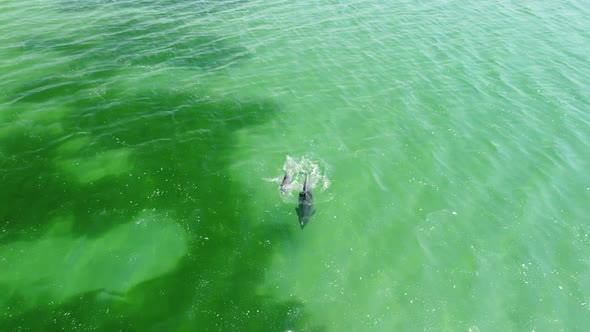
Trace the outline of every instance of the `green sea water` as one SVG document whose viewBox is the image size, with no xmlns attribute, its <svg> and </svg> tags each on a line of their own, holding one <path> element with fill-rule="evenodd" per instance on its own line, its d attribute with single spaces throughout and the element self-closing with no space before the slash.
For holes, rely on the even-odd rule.
<svg viewBox="0 0 590 332">
<path fill-rule="evenodd" d="M 0 0 L 0 309 L 0 331 L 585 331 L 590 324 L 590 131 L 590 10 L 585 1 L 396 1 L 390 0 L 314 1 Z M 304 173 L 311 173 L 316 213 L 302 231 L 295 211 Z M 296 169 L 293 185 L 282 195 L 278 186 L 287 169 Z"/>
</svg>

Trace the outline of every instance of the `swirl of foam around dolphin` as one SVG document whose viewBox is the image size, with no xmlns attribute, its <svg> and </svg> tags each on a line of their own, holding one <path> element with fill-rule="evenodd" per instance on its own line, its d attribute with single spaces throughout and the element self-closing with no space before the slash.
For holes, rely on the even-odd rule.
<svg viewBox="0 0 590 332">
<path fill-rule="evenodd" d="M 270 182 L 275 183 L 279 186 L 280 192 L 284 202 L 289 203 L 295 200 L 305 181 L 307 175 L 309 175 L 309 182 L 310 186 L 319 192 L 324 193 L 330 188 L 331 184 L 328 174 L 328 167 L 321 161 L 313 160 L 305 156 L 298 158 L 286 156 L 286 160 L 282 166 L 282 173 L 278 176 L 271 178 L 266 178 L 263 180 Z M 322 199 L 318 202 L 323 202 L 331 200 L 331 195 L 322 195 Z"/>
</svg>

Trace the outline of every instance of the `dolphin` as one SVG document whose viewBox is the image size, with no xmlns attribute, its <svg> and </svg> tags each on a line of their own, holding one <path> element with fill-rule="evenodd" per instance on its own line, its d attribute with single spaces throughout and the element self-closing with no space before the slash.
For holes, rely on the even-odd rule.
<svg viewBox="0 0 590 332">
<path fill-rule="evenodd" d="M 290 185 L 291 184 L 292 176 L 292 171 L 288 169 L 283 179 L 280 187 L 280 191 L 283 193 L 285 192 Z"/>
<path fill-rule="evenodd" d="M 299 218 L 299 222 L 301 226 L 302 230 L 309 221 L 311 217 L 315 212 L 315 208 L 313 206 L 313 199 L 310 182 L 309 181 L 309 174 L 307 174 L 302 190 L 299 195 L 299 204 L 296 210 Z"/>
</svg>

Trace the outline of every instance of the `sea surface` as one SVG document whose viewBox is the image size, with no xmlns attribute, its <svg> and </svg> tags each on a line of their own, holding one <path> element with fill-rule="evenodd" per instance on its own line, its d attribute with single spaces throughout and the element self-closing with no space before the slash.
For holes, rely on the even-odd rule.
<svg viewBox="0 0 590 332">
<path fill-rule="evenodd" d="M 583 0 L 535 1 L 252 0 L 215 1 L 199 0 L 0 0 L 0 331 L 586 331 L 590 323 L 590 9 Z M 302 230 L 297 217 L 298 194 L 308 174 L 312 186 L 315 214 Z M 283 194 L 278 188 L 287 171 L 294 176 Z"/>
</svg>

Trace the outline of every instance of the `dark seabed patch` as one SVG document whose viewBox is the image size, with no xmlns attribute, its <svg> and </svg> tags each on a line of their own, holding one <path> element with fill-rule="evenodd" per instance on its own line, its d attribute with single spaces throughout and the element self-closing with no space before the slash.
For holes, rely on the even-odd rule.
<svg viewBox="0 0 590 332">
<path fill-rule="evenodd" d="M 119 91 L 109 85 L 124 70 L 116 65 L 118 60 L 128 58 L 136 65 L 175 63 L 209 70 L 242 58 L 243 48 L 229 44 L 218 37 L 202 36 L 190 40 L 191 45 L 171 42 L 179 35 L 169 35 L 170 48 L 144 56 L 153 40 L 150 34 L 163 28 L 158 26 L 140 29 L 116 27 L 111 41 L 97 40 L 77 46 L 74 41 L 45 39 L 28 41 L 25 52 L 47 50 L 73 59 L 71 65 L 85 75 L 46 73 L 17 88 L 6 98 L 7 118 L 20 121 L 14 129 L 2 128 L 0 164 L 1 201 L 8 208 L 0 211 L 4 236 L 1 249 L 10 252 L 13 248 L 47 253 L 45 273 L 40 280 L 33 274 L 24 281 L 6 276 L 0 279 L 0 304 L 9 309 L 0 317 L 0 330 L 92 329 L 111 330 L 253 330 L 318 329 L 308 325 L 308 315 L 302 303 L 295 301 L 278 301 L 270 295 L 260 294 L 257 289 L 275 247 L 291 238 L 294 230 L 275 223 L 250 227 L 247 193 L 231 179 L 228 170 L 231 153 L 236 147 L 234 132 L 244 128 L 263 124 L 280 111 L 279 105 L 265 100 L 218 99 L 169 87 L 137 92 Z M 179 246 L 170 256 L 178 257 L 166 265 L 153 265 L 149 257 L 166 260 L 158 241 L 178 233 Z M 54 100 L 60 100 L 62 111 L 53 119 L 41 110 Z M 149 228 L 140 239 L 133 238 L 134 229 L 143 223 L 170 225 L 163 228 Z M 25 258 L 9 256 L 14 267 L 22 267 Z M 80 276 L 71 287 L 63 277 L 69 275 Z M 29 130 L 31 123 L 48 124 L 37 131 Z M 53 257 L 49 252 L 60 250 L 64 257 Z M 104 89 L 100 94 L 87 93 L 97 87 Z M 148 252 L 147 241 L 153 241 L 153 253 Z M 108 271 L 96 272 L 99 267 L 112 267 Z M 98 281 L 84 283 L 81 279 Z"/>
</svg>

